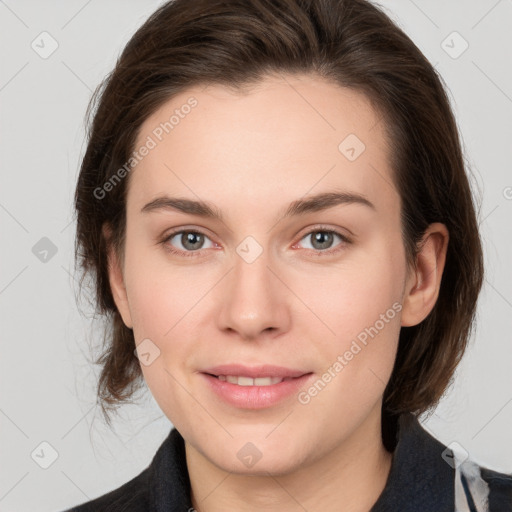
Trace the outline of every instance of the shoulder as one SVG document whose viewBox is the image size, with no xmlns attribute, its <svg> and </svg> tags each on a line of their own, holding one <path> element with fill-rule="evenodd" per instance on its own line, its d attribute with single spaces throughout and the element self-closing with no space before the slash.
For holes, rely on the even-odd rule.
<svg viewBox="0 0 512 512">
<path fill-rule="evenodd" d="M 512 473 L 501 473 L 479 465 L 480 476 L 488 486 L 489 490 L 488 498 L 489 500 L 489 508 L 490 512 L 499 511 L 508 512 L 512 512 Z"/>
<path fill-rule="evenodd" d="M 495 512 L 512 512 L 512 474 L 501 473 L 480 465 L 469 457 L 467 452 L 459 450 L 456 442 L 447 446 L 431 434 L 419 421 L 416 415 L 410 413 L 401 415 L 396 422 L 396 428 L 390 428 L 388 437 L 395 440 L 391 470 L 385 487 L 371 511 L 376 512 L 411 512 L 420 510 L 424 512 L 434 512 L 459 510 Z"/>
<path fill-rule="evenodd" d="M 185 511 L 192 508 L 190 497 L 190 484 L 186 460 L 185 442 L 180 433 L 173 427 L 158 449 L 151 462 L 142 472 L 123 485 L 99 497 L 68 509 L 63 512 L 146 512 L 150 510 L 181 510 Z"/>
<path fill-rule="evenodd" d="M 148 510 L 149 498 L 149 474 L 150 468 L 146 468 L 144 471 L 131 480 L 119 487 L 99 497 L 69 509 L 63 512 L 144 512 Z"/>
<path fill-rule="evenodd" d="M 503 487 L 512 489 L 512 473 L 502 473 L 488 468 L 483 466 L 479 466 L 481 474 L 483 479 L 487 481 L 488 483 L 498 487 Z"/>
<path fill-rule="evenodd" d="M 480 464 L 471 458 L 465 450 L 461 452 L 458 444 L 454 443 L 444 449 L 445 454 L 449 452 L 451 457 L 447 459 L 455 469 L 455 495 L 457 503 L 457 495 L 464 496 L 468 510 L 484 510 L 490 512 L 512 512 L 512 474 L 498 472 Z"/>
</svg>

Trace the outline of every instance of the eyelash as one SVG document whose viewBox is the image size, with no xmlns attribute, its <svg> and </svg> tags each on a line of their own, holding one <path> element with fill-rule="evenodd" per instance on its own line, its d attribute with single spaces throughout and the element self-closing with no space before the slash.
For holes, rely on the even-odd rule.
<svg viewBox="0 0 512 512">
<path fill-rule="evenodd" d="M 342 241 L 339 245 L 332 249 L 322 250 L 308 249 L 308 251 L 313 251 L 313 256 L 321 257 L 334 254 L 341 250 L 344 245 L 351 244 L 352 242 L 348 237 L 337 231 L 323 226 L 318 226 L 301 236 L 301 237 L 297 243 L 306 237 L 319 232 L 337 235 Z M 188 233 L 199 234 L 209 238 L 207 234 L 201 231 L 192 229 L 182 229 L 174 231 L 167 235 L 165 237 L 161 242 L 164 246 L 166 250 L 175 255 L 186 257 L 201 257 L 201 249 L 194 251 L 184 251 L 176 249 L 167 243 L 178 234 Z"/>
</svg>

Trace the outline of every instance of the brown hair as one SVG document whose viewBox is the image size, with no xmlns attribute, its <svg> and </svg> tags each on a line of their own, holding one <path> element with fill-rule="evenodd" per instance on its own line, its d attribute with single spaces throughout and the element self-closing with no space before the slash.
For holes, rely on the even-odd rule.
<svg viewBox="0 0 512 512">
<path fill-rule="evenodd" d="M 403 412 L 423 413 L 437 404 L 448 385 L 470 338 L 479 293 L 483 278 L 483 258 L 472 194 L 466 174 L 457 126 L 440 77 L 415 44 L 381 9 L 364 0 L 177 0 L 162 5 L 129 40 L 114 69 L 96 90 L 88 109 L 88 143 L 81 167 L 75 195 L 77 218 L 76 257 L 84 276 L 90 273 L 95 284 L 98 313 L 107 315 L 111 327 L 105 331 L 103 353 L 96 363 L 102 365 L 97 394 L 108 423 L 108 410 L 130 399 L 136 386 L 143 382 L 132 330 L 125 326 L 113 301 L 107 273 L 107 240 L 101 235 L 104 222 L 112 226 L 111 242 L 123 260 L 126 195 L 129 176 L 99 198 L 98 190 L 130 159 L 141 124 L 167 100 L 194 85 L 220 84 L 240 90 L 273 73 L 309 73 L 364 93 L 383 119 L 390 144 L 393 180 L 401 198 L 402 236 L 409 266 L 414 265 L 418 242 L 431 222 L 445 223 L 451 235 L 438 299 L 432 311 L 419 325 L 401 328 L 396 363 L 384 394 L 383 412 L 389 419 Z"/>
</svg>

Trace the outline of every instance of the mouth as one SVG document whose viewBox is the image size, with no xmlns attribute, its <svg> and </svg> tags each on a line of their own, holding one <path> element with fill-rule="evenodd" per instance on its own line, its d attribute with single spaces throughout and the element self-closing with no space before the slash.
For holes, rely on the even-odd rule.
<svg viewBox="0 0 512 512">
<path fill-rule="evenodd" d="M 218 380 L 241 386 L 269 386 L 281 383 L 281 382 L 286 381 L 292 380 L 299 377 L 258 377 L 254 378 L 246 376 L 224 375 L 218 375 L 206 373 L 206 374 L 218 379 Z"/>
<path fill-rule="evenodd" d="M 285 367 L 267 364 L 261 364 L 257 366 L 249 366 L 236 363 L 218 365 L 213 367 L 202 369 L 201 372 L 224 381 L 244 386 L 259 385 L 270 385 L 278 383 L 282 381 L 300 377 L 310 372 L 299 369 Z"/>
<path fill-rule="evenodd" d="M 314 372 L 295 372 L 297 376 L 283 375 L 260 375 L 250 376 L 242 374 L 200 372 L 203 378 L 207 388 L 224 403 L 238 409 L 264 409 L 273 407 L 290 400 L 303 388 L 311 384 L 314 379 Z"/>
</svg>

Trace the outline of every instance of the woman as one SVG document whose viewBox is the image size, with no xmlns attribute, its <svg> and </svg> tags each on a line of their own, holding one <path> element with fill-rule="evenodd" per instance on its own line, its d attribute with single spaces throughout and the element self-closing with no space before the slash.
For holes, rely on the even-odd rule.
<svg viewBox="0 0 512 512">
<path fill-rule="evenodd" d="M 417 47 L 383 12 L 365 0 L 177 0 L 161 6 L 132 38 L 100 90 L 76 189 L 77 255 L 83 270 L 94 275 L 99 309 L 111 316 L 112 328 L 101 362 L 103 366 L 98 391 L 105 412 L 128 399 L 143 381 L 174 426 L 147 469 L 122 487 L 71 510 L 198 510 L 316 510 L 385 511 L 512 510 L 512 476 L 483 468 L 431 437 L 418 421 L 419 415 L 435 408 L 467 346 L 483 276 L 483 258 L 476 217 L 454 117 L 439 77 Z"/>
</svg>

